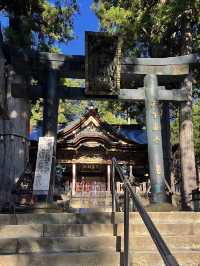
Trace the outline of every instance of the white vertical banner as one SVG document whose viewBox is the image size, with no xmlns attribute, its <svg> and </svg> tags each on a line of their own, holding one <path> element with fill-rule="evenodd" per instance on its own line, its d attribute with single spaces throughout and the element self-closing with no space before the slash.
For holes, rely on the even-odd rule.
<svg viewBox="0 0 200 266">
<path fill-rule="evenodd" d="M 35 174 L 33 188 L 33 194 L 36 195 L 48 195 L 51 172 L 52 162 L 53 153 L 54 141 L 55 141 L 54 137 L 40 137 L 39 140 L 37 157 Z"/>
</svg>

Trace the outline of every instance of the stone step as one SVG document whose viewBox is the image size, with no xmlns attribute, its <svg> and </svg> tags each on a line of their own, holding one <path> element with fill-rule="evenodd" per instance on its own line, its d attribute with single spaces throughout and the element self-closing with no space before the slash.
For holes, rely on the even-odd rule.
<svg viewBox="0 0 200 266">
<path fill-rule="evenodd" d="M 159 224 L 155 223 L 156 227 L 162 236 L 166 236 L 164 235 L 171 236 L 186 236 L 186 237 L 190 235 L 200 235 L 200 223 L 198 224 L 194 224 L 186 223 L 188 224 L 182 223 L 184 224 L 176 224 L 178 223 L 172 224 L 173 223 Z M 130 235 L 138 235 L 140 236 L 149 235 L 149 233 L 147 229 L 144 224 L 137 224 L 133 225 L 134 224 L 130 225 Z M 116 232 L 122 232 L 124 226 L 119 224 L 116 230 Z"/>
<path fill-rule="evenodd" d="M 130 252 L 129 266 L 151 266 L 149 265 L 156 266 L 165 266 L 165 264 L 162 259 L 160 255 L 156 252 L 149 252 L 144 251 L 140 252 Z M 186 250 L 182 251 L 172 252 L 173 256 L 175 257 L 177 261 L 180 266 L 199 266 L 200 264 L 200 252 L 196 251 L 184 251 Z"/>
<path fill-rule="evenodd" d="M 91 213 L 31 213 L 11 215 L 9 214 L 0 214 L 0 225 L 9 224 L 62 224 L 67 223 L 65 224 L 82 223 L 111 223 L 114 219 L 116 223 L 123 223 L 123 213 L 118 212 L 114 215 L 110 212 L 93 212 Z M 153 212 L 149 213 L 152 219 L 156 223 L 178 223 L 176 224 L 183 223 L 200 223 L 200 213 L 194 212 L 161 212 L 157 213 Z M 138 213 L 132 212 L 134 213 L 130 213 L 130 223 L 143 223 Z"/>
<path fill-rule="evenodd" d="M 110 201 L 108 202 L 112 201 L 112 197 L 110 196 L 108 197 L 73 197 L 72 196 L 71 201 Z"/>
<path fill-rule="evenodd" d="M 108 251 L 110 252 L 99 252 L 77 253 L 57 253 L 47 254 L 49 253 L 18 255 L 4 255 L 0 256 L 0 265 L 3 266 L 76 266 L 120 266 L 120 255 L 114 252 Z"/>
<path fill-rule="evenodd" d="M 108 252 L 100 252 L 78 253 L 57 253 L 47 254 L 49 253 L 18 255 L 6 255 L 0 256 L 0 265 L 3 266 L 66 266 L 91 266 L 118 266 L 123 265 L 119 262 L 124 258 L 118 254 L 110 251 Z M 147 266 L 151 265 L 156 266 L 165 266 L 164 262 L 158 253 L 152 252 L 132 252 L 130 255 L 129 266 Z M 177 252 L 172 253 L 176 258 L 180 266 L 199 266 L 200 258 L 200 253 L 193 251 L 182 251 Z"/>
<path fill-rule="evenodd" d="M 108 235 L 116 235 L 120 236 L 123 235 L 124 228 L 123 224 L 112 225 L 110 224 L 86 224 L 82 225 L 46 225 L 45 232 L 44 230 L 44 235 L 51 236 L 55 236 L 60 235 L 60 236 L 73 234 L 77 236 L 82 235 L 103 235 L 101 234 Z M 200 224 L 196 226 L 197 225 L 187 224 L 156 224 L 157 227 L 161 235 L 174 236 L 179 236 L 177 235 L 184 236 L 193 235 L 197 236 L 200 235 Z M 143 224 L 138 224 L 134 225 L 130 225 L 130 236 L 149 236 L 149 232 Z"/>
<path fill-rule="evenodd" d="M 95 209 L 96 207 L 96 212 L 104 212 L 104 208 L 108 208 L 106 207 L 110 208 L 109 211 L 110 213 L 112 210 L 112 205 L 107 203 L 91 203 L 93 202 L 88 203 L 82 202 L 84 203 L 80 202 L 75 202 L 77 203 L 70 203 L 70 207 L 73 208 L 93 208 Z M 98 209 L 99 208 L 101 209 Z"/>
<path fill-rule="evenodd" d="M 86 197 L 80 198 L 76 197 L 78 198 L 72 198 L 71 201 L 101 201 L 99 202 L 110 201 L 108 202 L 112 201 L 112 197 L 94 197 L 96 198 L 92 197 Z"/>
<path fill-rule="evenodd" d="M 105 235 L 116 235 L 120 236 L 123 235 L 123 224 L 111 225 L 113 224 L 102 224 L 99 223 L 95 224 L 38 224 L 16 225 L 0 225 L 0 239 L 4 238 L 18 238 L 35 237 L 37 238 L 43 236 L 54 237 L 75 236 L 85 236 L 94 235 L 98 236 Z M 156 224 L 156 225 L 162 236 L 186 236 L 184 237 L 195 235 L 196 237 L 200 235 L 200 224 Z M 130 227 L 130 236 L 150 236 L 148 231 L 143 224 L 131 224 Z"/>
<path fill-rule="evenodd" d="M 108 236 L 104 235 L 98 236 L 89 235 L 91 236 L 61 237 L 52 237 L 30 238 L 14 238 L 0 239 L 0 255 L 7 254 L 15 254 L 38 253 L 45 252 L 49 253 L 54 252 L 83 252 L 108 251 L 108 250 L 113 251 L 123 252 L 123 237 Z M 197 236 L 187 236 L 187 238 L 181 236 L 177 236 L 171 237 L 165 236 L 164 238 L 169 248 L 172 252 L 185 251 L 198 251 L 200 254 L 200 242 Z M 145 236 L 141 237 L 135 236 L 137 237 L 130 237 L 129 242 L 129 247 L 130 253 L 137 251 L 154 252 L 158 252 L 158 251 L 150 236 Z"/>
<path fill-rule="evenodd" d="M 174 250 L 178 251 L 185 250 L 185 251 L 189 250 L 194 251 L 199 251 L 200 253 L 200 241 L 199 236 L 195 235 L 192 235 L 194 236 L 189 235 L 186 237 L 181 235 L 173 236 L 169 236 L 163 235 L 163 238 L 170 250 Z M 157 248 L 154 243 L 151 237 L 149 236 L 131 236 L 129 239 L 129 246 L 130 250 L 139 251 L 157 251 Z M 123 251 L 124 241 L 123 237 L 121 237 L 121 251 Z"/>
<path fill-rule="evenodd" d="M 76 192 L 75 195 L 74 194 L 72 198 L 74 199 L 75 198 L 111 198 L 112 196 L 111 192 L 109 191 L 93 191 L 89 192 Z"/>
<path fill-rule="evenodd" d="M 49 225 L 43 224 L 45 225 L 39 224 L 33 224 L 31 225 L 10 225 L 0 226 L 0 239 L 15 238 L 28 238 L 33 237 L 31 238 L 48 237 L 54 237 L 75 236 L 73 237 L 82 236 L 93 236 L 91 235 L 100 236 L 104 235 L 102 236 L 108 235 L 113 237 L 114 233 L 113 225 L 109 224 L 108 225 L 104 224 L 63 224 L 65 225 L 59 224 L 47 224 Z M 122 230 L 121 228 L 120 231 Z"/>
<path fill-rule="evenodd" d="M 107 205 L 112 206 L 112 203 L 111 202 L 101 201 L 96 202 L 94 201 L 71 201 L 70 203 L 71 207 L 73 205 L 77 205 L 82 206 L 80 205 L 89 206 L 87 207 L 92 206 L 103 206 Z"/>
<path fill-rule="evenodd" d="M 99 208 L 104 207 L 110 207 L 112 206 L 112 202 L 111 201 L 107 201 L 103 200 L 99 201 L 86 200 L 82 201 L 76 200 L 72 200 L 70 203 L 70 207 L 75 208 L 96 208 L 101 207 Z M 112 211 L 111 207 L 110 209 L 110 213 Z M 98 210 L 95 211 L 98 212 Z M 102 211 L 103 213 L 103 210 Z"/>
<path fill-rule="evenodd" d="M 52 237 L 31 238 L 7 239 L 0 239 L 0 255 L 7 254 L 12 254 L 41 253 L 48 252 L 46 253 L 57 252 L 89 252 L 106 251 L 110 250 L 112 252 L 116 252 L 117 238 L 113 236 L 90 236 L 88 237 Z"/>
<path fill-rule="evenodd" d="M 84 197 L 86 196 L 80 197 L 74 197 L 74 196 L 70 199 L 75 200 L 92 200 L 90 199 L 97 200 L 112 200 L 112 196 L 111 195 L 107 196 L 95 196 L 95 197 L 88 195 L 89 196 Z"/>
<path fill-rule="evenodd" d="M 72 213 L 96 213 L 97 211 L 100 212 L 111 212 L 111 209 L 113 208 L 109 207 L 102 207 L 98 206 L 89 208 L 87 207 L 88 208 L 78 206 L 78 208 L 75 206 L 71 206 L 70 211 Z"/>
<path fill-rule="evenodd" d="M 74 199 L 76 200 L 71 200 L 70 203 L 70 205 L 75 204 L 86 204 L 90 205 L 88 204 L 95 205 L 107 205 L 105 204 L 109 205 L 112 204 L 112 201 L 108 200 L 94 200 L 90 199 L 84 200 L 80 200 Z"/>
</svg>

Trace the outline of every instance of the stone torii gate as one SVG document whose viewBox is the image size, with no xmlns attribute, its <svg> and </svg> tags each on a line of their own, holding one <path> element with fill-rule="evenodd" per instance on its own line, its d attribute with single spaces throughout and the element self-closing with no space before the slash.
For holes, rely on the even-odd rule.
<svg viewBox="0 0 200 266">
<path fill-rule="evenodd" d="M 36 72 L 40 75 L 47 72 L 47 81 L 42 85 L 23 87 L 22 84 L 16 84 L 18 79 L 14 80 L 12 93 L 14 97 L 21 98 L 26 97 L 30 99 L 37 98 L 44 98 L 44 136 L 52 136 L 56 138 L 57 134 L 57 119 L 59 99 L 101 99 L 137 101 L 145 101 L 146 111 L 149 162 L 150 168 L 150 172 L 152 203 L 166 202 L 165 181 L 164 172 L 163 149 L 161 131 L 161 125 L 159 105 L 159 101 L 174 101 L 187 103 L 189 94 L 186 88 L 168 90 L 167 88 L 170 84 L 174 86 L 179 82 L 180 86 L 184 79 L 189 73 L 189 64 L 198 62 L 198 58 L 196 55 L 184 56 L 172 58 L 141 58 L 132 60 L 128 59 L 123 59 L 121 65 L 121 87 L 118 94 L 114 94 L 101 93 L 101 95 L 96 95 L 88 94 L 85 88 L 69 88 L 58 86 L 58 82 L 59 78 L 65 76 L 69 78 L 85 78 L 85 56 L 68 56 L 44 53 L 13 54 L 13 64 L 19 75 L 23 75 L 24 67 L 28 66 L 32 72 Z M 187 153 L 184 154 L 184 164 L 190 163 L 190 168 L 194 174 L 192 178 L 192 185 L 188 191 L 187 180 L 184 180 L 185 196 L 189 202 L 189 194 L 195 187 L 196 178 L 195 171 L 195 161 L 187 160 Z M 135 80 L 135 89 L 124 89 L 128 83 Z M 144 87 L 141 86 L 144 78 Z M 158 83 L 164 85 L 159 87 Z"/>
</svg>

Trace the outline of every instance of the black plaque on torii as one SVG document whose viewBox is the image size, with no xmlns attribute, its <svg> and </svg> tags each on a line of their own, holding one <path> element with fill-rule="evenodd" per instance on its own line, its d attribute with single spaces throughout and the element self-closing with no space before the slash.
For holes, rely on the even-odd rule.
<svg viewBox="0 0 200 266">
<path fill-rule="evenodd" d="M 121 42 L 118 36 L 103 32 L 99 33 L 95 32 L 86 32 L 85 39 L 86 50 L 85 64 L 86 94 L 91 95 L 118 95 L 120 90 L 120 86 L 121 60 Z"/>
</svg>

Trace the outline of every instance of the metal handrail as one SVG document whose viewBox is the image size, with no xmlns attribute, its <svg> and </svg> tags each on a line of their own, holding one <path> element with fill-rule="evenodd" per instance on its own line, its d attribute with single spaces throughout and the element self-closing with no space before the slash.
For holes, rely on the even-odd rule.
<svg viewBox="0 0 200 266">
<path fill-rule="evenodd" d="M 123 173 L 123 172 L 116 159 L 114 157 L 112 160 L 112 199 L 116 198 L 115 197 L 116 192 L 114 191 L 115 185 L 115 170 L 117 171 L 124 186 L 124 200 L 125 204 L 124 209 L 124 245 L 125 243 L 124 250 L 124 266 L 128 266 L 128 262 L 129 236 L 128 234 L 129 230 L 129 196 L 133 199 L 135 207 L 136 207 L 143 221 L 151 236 L 151 237 L 155 244 L 166 266 L 179 266 L 175 258 L 170 251 L 168 247 L 154 224 L 152 220 L 144 208 L 138 197 L 133 190 L 133 189 L 128 179 Z M 115 210 L 117 209 L 113 208 L 113 212 L 117 211 Z M 115 203 L 112 206 L 116 207 Z"/>
</svg>

